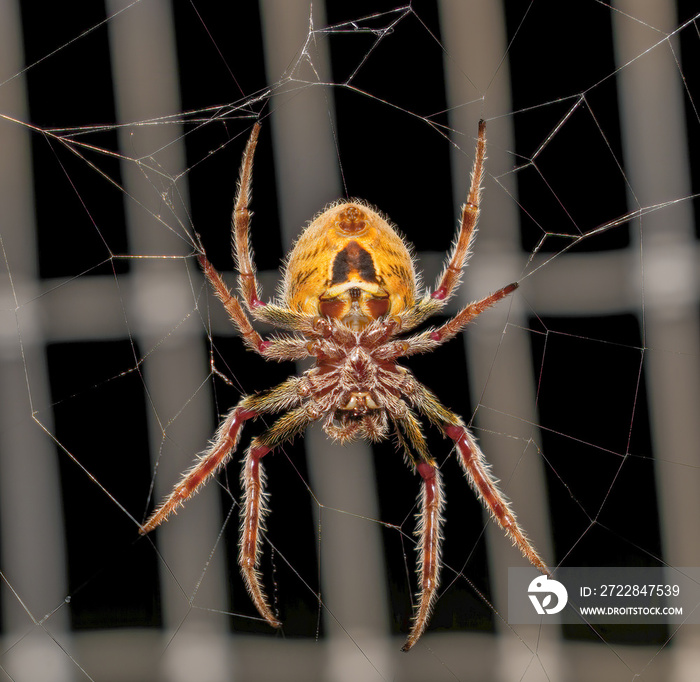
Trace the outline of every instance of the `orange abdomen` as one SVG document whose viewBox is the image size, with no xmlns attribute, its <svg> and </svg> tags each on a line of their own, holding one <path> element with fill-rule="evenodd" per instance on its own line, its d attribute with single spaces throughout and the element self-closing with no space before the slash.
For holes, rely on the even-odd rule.
<svg viewBox="0 0 700 682">
<path fill-rule="evenodd" d="M 414 304 L 416 296 L 416 276 L 412 257 L 404 241 L 389 222 L 374 210 L 359 202 L 342 202 L 331 206 L 313 220 L 298 239 L 289 257 L 285 271 L 284 296 L 286 304 L 291 308 L 308 314 L 356 320 L 366 317 L 370 319 L 397 314 Z"/>
</svg>

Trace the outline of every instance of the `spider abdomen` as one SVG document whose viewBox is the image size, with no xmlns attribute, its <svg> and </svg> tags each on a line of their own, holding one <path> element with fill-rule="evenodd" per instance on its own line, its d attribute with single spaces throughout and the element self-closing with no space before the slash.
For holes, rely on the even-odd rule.
<svg viewBox="0 0 700 682">
<path fill-rule="evenodd" d="M 416 297 L 416 278 L 413 260 L 408 248 L 393 226 L 381 214 L 361 202 L 336 202 L 320 214 L 309 224 L 296 243 L 286 264 L 284 282 L 284 299 L 290 308 L 305 313 L 339 320 L 354 331 L 361 331 L 372 321 L 388 315 L 396 315 L 414 304 Z"/>
</svg>

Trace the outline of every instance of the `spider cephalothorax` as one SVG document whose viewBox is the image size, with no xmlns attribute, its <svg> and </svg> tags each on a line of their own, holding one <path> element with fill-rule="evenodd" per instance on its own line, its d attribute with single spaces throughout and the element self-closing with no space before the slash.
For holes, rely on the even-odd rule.
<svg viewBox="0 0 700 682">
<path fill-rule="evenodd" d="M 438 591 L 443 495 L 439 469 L 426 447 L 420 416 L 454 441 L 463 471 L 485 507 L 530 562 L 544 572 L 548 570 L 518 524 L 507 500 L 500 493 L 483 455 L 463 421 L 439 402 L 438 398 L 397 361 L 401 358 L 432 350 L 453 337 L 472 319 L 517 288 L 513 283 L 479 301 L 467 305 L 443 325 L 409 335 L 411 330 L 441 310 L 455 291 L 468 258 L 478 216 L 479 195 L 485 155 L 485 123 L 481 122 L 468 200 L 463 208 L 459 233 L 434 291 L 419 292 L 414 261 L 404 240 L 384 217 L 361 201 L 337 202 L 318 215 L 302 233 L 285 263 L 282 295 L 279 302 L 262 302 L 249 241 L 249 208 L 253 158 L 260 126 L 255 124 L 243 157 L 233 219 L 234 253 L 242 302 L 232 294 L 201 250 L 200 261 L 205 275 L 250 349 L 273 361 L 315 358 L 315 365 L 299 377 L 292 377 L 274 388 L 243 398 L 223 421 L 210 445 L 141 528 L 143 534 L 157 527 L 230 459 L 238 444 L 243 422 L 265 414 L 284 412 L 272 426 L 253 439 L 245 455 L 242 473 L 243 497 L 239 564 L 249 592 L 260 614 L 275 628 L 281 625 L 269 606 L 258 570 L 264 500 L 261 458 L 302 431 L 312 422 L 320 420 L 327 435 L 343 443 L 361 437 L 377 441 L 393 435 L 422 479 L 418 541 L 419 594 L 411 630 L 403 649 L 410 650 L 425 629 Z M 264 340 L 253 327 L 249 317 L 293 332 Z"/>
</svg>

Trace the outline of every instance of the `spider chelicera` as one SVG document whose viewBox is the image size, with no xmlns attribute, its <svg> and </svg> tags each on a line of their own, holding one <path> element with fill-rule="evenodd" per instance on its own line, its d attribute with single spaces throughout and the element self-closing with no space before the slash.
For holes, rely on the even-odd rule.
<svg viewBox="0 0 700 682">
<path fill-rule="evenodd" d="M 414 261 L 407 245 L 388 220 L 361 200 L 339 201 L 329 206 L 305 228 L 283 267 L 283 294 L 278 301 L 264 302 L 257 279 L 249 237 L 253 157 L 261 125 L 255 123 L 243 156 L 233 217 L 233 253 L 238 273 L 240 298 L 232 294 L 201 248 L 199 260 L 206 277 L 249 349 L 273 361 L 315 358 L 314 366 L 300 376 L 291 377 L 276 387 L 242 398 L 224 419 L 209 446 L 140 529 L 143 535 L 157 527 L 229 461 L 238 445 L 243 424 L 249 419 L 272 413 L 283 413 L 274 424 L 252 440 L 243 460 L 239 564 L 247 589 L 259 612 L 272 627 L 281 627 L 267 600 L 258 568 L 261 551 L 262 519 L 265 513 L 262 458 L 319 419 L 328 436 L 342 443 L 363 437 L 375 442 L 393 435 L 422 481 L 417 534 L 419 587 L 411 629 L 402 650 L 409 651 L 424 631 L 437 595 L 441 557 L 443 492 L 440 471 L 427 447 L 419 417 L 423 417 L 454 442 L 462 470 L 486 509 L 532 564 L 547 574 L 547 568 L 519 525 L 508 501 L 499 490 L 481 450 L 460 417 L 442 405 L 438 398 L 397 361 L 401 358 L 430 351 L 456 336 L 470 320 L 518 288 L 516 282 L 464 308 L 442 325 L 404 336 L 432 315 L 441 312 L 458 287 L 476 230 L 485 154 L 485 123 L 481 120 L 468 198 L 462 210 L 459 232 L 433 292 L 419 292 Z M 250 318 L 293 332 L 263 339 L 253 327 Z"/>
</svg>

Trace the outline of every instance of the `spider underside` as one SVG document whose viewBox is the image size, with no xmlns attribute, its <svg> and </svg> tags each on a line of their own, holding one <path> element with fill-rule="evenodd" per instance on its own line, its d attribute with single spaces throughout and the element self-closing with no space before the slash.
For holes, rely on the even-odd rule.
<svg viewBox="0 0 700 682">
<path fill-rule="evenodd" d="M 262 457 L 319 420 L 328 436 L 342 443 L 363 437 L 376 442 L 394 435 L 422 480 L 417 536 L 419 586 L 411 629 L 402 650 L 408 651 L 424 632 L 438 593 L 443 496 L 440 471 L 427 448 L 419 417 L 423 417 L 454 442 L 462 470 L 484 506 L 529 561 L 546 574 L 548 569 L 518 524 L 508 501 L 500 492 L 479 447 L 461 418 L 442 405 L 438 398 L 397 361 L 408 356 L 433 350 L 459 333 L 467 323 L 517 288 L 516 282 L 464 308 L 442 325 L 401 337 L 444 308 L 458 286 L 470 252 L 479 212 L 479 197 L 485 157 L 485 122 L 479 124 L 478 142 L 467 202 L 463 205 L 459 232 L 433 292 L 418 293 L 413 260 L 403 240 L 383 217 L 362 201 L 336 202 L 313 220 L 301 235 L 285 264 L 283 294 L 279 301 L 262 302 L 249 239 L 252 166 L 260 125 L 255 124 L 243 156 L 233 217 L 233 253 L 238 272 L 240 298 L 232 294 L 199 245 L 199 259 L 205 275 L 249 349 L 272 361 L 315 359 L 313 368 L 268 390 L 242 398 L 223 420 L 210 444 L 141 528 L 142 535 L 157 527 L 225 465 L 236 450 L 244 422 L 264 414 L 283 413 L 272 426 L 253 439 L 244 457 L 241 477 L 243 492 L 239 565 L 250 596 L 260 614 L 273 628 L 282 626 L 268 603 L 258 568 L 261 551 L 262 522 L 265 514 Z M 263 339 L 253 327 L 250 318 L 292 332 Z"/>
</svg>

